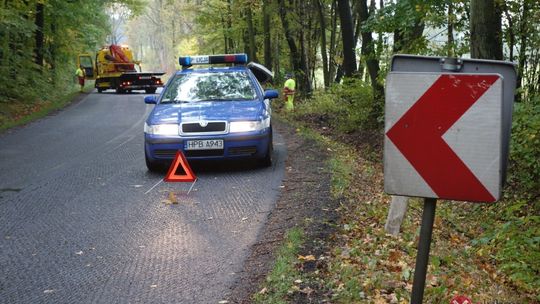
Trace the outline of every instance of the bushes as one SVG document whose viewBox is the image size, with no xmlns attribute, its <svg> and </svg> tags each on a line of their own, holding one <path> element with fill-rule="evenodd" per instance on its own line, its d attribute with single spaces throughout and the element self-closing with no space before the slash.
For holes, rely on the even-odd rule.
<svg viewBox="0 0 540 304">
<path fill-rule="evenodd" d="M 540 271 L 540 215 L 540 153 L 540 95 L 529 100 L 515 104 L 513 120 L 508 181 L 508 185 L 505 190 L 505 199 L 488 209 L 488 213 L 483 215 L 489 218 L 482 225 L 485 232 L 472 242 L 478 247 L 480 252 L 487 250 L 489 256 L 497 262 L 499 270 L 506 274 L 509 279 L 516 285 L 534 294 L 540 294 L 540 282 L 538 278 Z"/>
<path fill-rule="evenodd" d="M 538 198 L 540 195 L 540 102 L 540 96 L 536 96 L 527 102 L 517 103 L 515 106 L 513 121 L 510 158 L 509 183 L 512 187 L 512 191 L 516 193 L 526 193 L 529 198 Z"/>
<path fill-rule="evenodd" d="M 377 123 L 380 113 L 374 114 L 374 100 L 372 90 L 370 86 L 360 80 L 354 79 L 346 79 L 342 85 L 336 84 L 329 88 L 328 90 L 315 92 L 312 98 L 296 106 L 294 115 L 298 117 L 315 116 L 324 123 L 342 132 L 350 132 L 371 127 Z"/>
</svg>

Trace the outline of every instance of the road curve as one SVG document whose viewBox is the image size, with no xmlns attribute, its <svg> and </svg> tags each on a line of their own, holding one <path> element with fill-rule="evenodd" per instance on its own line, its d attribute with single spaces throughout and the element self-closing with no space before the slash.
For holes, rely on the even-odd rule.
<svg viewBox="0 0 540 304">
<path fill-rule="evenodd" d="M 285 147 L 280 134 L 275 134 L 274 166 L 264 169 L 236 164 L 214 164 L 194 168 L 199 179 L 188 196 L 189 183 L 161 184 L 145 195 L 165 174 L 148 173 L 144 164 L 142 125 L 152 106 L 143 104 L 143 94 L 118 95 L 94 93 L 58 113 L 23 127 L 0 134 L 0 303 L 217 303 L 224 298 L 266 219 L 276 202 L 284 172 Z M 172 191 L 180 201 L 175 206 L 162 203 Z"/>
</svg>

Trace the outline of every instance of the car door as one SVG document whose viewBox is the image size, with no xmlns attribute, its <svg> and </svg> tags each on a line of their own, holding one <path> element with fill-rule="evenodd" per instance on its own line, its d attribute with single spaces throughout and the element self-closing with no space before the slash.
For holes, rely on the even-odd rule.
<svg viewBox="0 0 540 304">
<path fill-rule="evenodd" d="M 271 80 L 274 76 L 272 72 L 264 66 L 260 64 L 252 62 L 250 62 L 247 66 L 255 76 L 259 82 L 259 83 L 263 84 Z"/>
<path fill-rule="evenodd" d="M 77 62 L 78 66 L 82 66 L 84 70 L 86 79 L 95 79 L 96 77 L 95 72 L 95 68 L 92 57 L 90 54 L 80 54 L 79 56 L 78 54 Z"/>
</svg>

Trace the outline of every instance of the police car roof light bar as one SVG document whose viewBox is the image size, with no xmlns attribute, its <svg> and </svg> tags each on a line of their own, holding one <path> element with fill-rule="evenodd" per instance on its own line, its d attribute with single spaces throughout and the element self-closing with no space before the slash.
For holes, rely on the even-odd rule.
<svg viewBox="0 0 540 304">
<path fill-rule="evenodd" d="M 244 54 L 231 54 L 215 55 L 193 56 L 189 56 L 179 57 L 179 64 L 183 67 L 189 67 L 193 65 L 204 64 L 221 64 L 225 63 L 240 64 L 247 64 L 247 54 L 243 53 Z"/>
</svg>

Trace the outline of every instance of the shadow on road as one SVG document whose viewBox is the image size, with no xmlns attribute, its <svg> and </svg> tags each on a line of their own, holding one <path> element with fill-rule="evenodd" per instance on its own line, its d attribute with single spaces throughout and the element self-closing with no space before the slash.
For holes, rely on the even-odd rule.
<svg viewBox="0 0 540 304">
<path fill-rule="evenodd" d="M 191 160 L 189 164 L 191 168 L 195 173 L 213 173 L 236 172 L 242 172 L 255 171 L 263 169 L 257 160 L 214 160 L 198 160 Z M 166 175 L 169 169 L 170 163 L 168 164 L 163 164 L 159 170 L 160 171 L 152 172 L 148 171 L 147 173 L 151 175 L 161 176 Z"/>
</svg>

